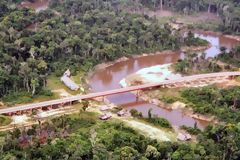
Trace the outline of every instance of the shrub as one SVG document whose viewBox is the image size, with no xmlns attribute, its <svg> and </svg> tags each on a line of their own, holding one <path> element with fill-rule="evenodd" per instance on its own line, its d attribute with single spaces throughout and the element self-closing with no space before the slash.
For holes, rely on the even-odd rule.
<svg viewBox="0 0 240 160">
<path fill-rule="evenodd" d="M 50 91 L 52 90 L 44 89 L 40 91 L 39 94 L 39 95 L 50 96 L 48 97 L 53 96 L 53 93 Z"/>
<path fill-rule="evenodd" d="M 166 103 L 172 104 L 173 103 L 179 100 L 177 99 L 179 98 L 168 96 L 162 96 L 161 100 Z"/>
<path fill-rule="evenodd" d="M 150 118 L 146 119 L 146 121 L 151 123 L 157 126 L 163 127 L 166 128 L 172 128 L 172 127 L 169 121 L 164 118 L 158 117 L 153 117 L 155 118 Z"/>
<path fill-rule="evenodd" d="M 201 133 L 201 130 L 195 127 L 193 128 L 194 127 L 189 127 L 184 125 L 183 124 L 180 128 L 186 131 L 190 134 L 195 135 L 199 135 L 197 134 Z"/>
<path fill-rule="evenodd" d="M 5 116 L 1 115 L 0 116 L 0 125 L 2 126 L 7 125 L 11 123 L 11 121 L 10 117 Z"/>
<path fill-rule="evenodd" d="M 131 116 L 139 118 L 143 117 L 142 113 L 137 111 L 136 109 L 132 109 L 130 110 Z"/>
<path fill-rule="evenodd" d="M 240 76 L 238 76 L 237 78 L 236 76 L 236 81 L 240 82 Z"/>
<path fill-rule="evenodd" d="M 3 101 L 7 103 L 9 105 L 19 104 L 24 103 L 28 103 L 32 101 L 32 98 L 31 93 L 25 92 L 21 92 L 22 91 L 18 92 L 13 92 L 3 97 Z"/>
</svg>

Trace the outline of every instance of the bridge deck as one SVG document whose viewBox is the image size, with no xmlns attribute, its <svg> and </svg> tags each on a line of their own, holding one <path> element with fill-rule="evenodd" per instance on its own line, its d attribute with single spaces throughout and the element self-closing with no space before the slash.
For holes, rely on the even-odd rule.
<svg viewBox="0 0 240 160">
<path fill-rule="evenodd" d="M 66 98 L 53 100 L 36 103 L 29 104 L 13 107 L 8 108 L 4 109 L 0 109 L 0 114 L 14 113 L 15 112 L 40 108 L 43 107 L 54 105 L 71 102 L 80 100 L 89 99 L 100 97 L 117 94 L 134 91 L 147 89 L 150 88 L 157 87 L 165 85 L 169 85 L 179 83 L 187 82 L 198 81 L 210 78 L 225 77 L 236 76 L 240 76 L 240 72 L 220 72 L 220 73 L 200 74 L 201 75 L 188 76 L 180 78 L 176 80 L 168 80 L 158 83 L 151 83 L 142 85 L 134 86 L 123 88 L 116 89 L 108 91 L 100 92 L 96 93 L 92 93 L 85 95 L 78 95 Z"/>
</svg>

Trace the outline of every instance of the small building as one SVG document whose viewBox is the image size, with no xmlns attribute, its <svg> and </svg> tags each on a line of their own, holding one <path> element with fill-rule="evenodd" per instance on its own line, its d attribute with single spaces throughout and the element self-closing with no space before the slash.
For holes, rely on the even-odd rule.
<svg viewBox="0 0 240 160">
<path fill-rule="evenodd" d="M 64 72 L 63 76 L 65 76 L 70 77 L 71 75 L 71 73 L 69 69 L 68 69 Z"/>
<path fill-rule="evenodd" d="M 79 89 L 79 87 L 73 80 L 68 77 L 64 75 L 64 76 L 61 77 L 61 81 L 69 88 L 70 88 L 70 89 L 75 91 Z"/>
<path fill-rule="evenodd" d="M 79 85 L 78 85 L 70 78 L 71 74 L 69 69 L 66 71 L 65 72 L 61 78 L 61 80 L 66 86 L 72 90 L 76 91 L 77 90 L 80 88 Z"/>
</svg>

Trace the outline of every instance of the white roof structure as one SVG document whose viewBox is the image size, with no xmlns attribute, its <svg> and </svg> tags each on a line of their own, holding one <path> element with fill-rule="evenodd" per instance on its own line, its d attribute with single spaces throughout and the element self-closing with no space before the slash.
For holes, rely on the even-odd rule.
<svg viewBox="0 0 240 160">
<path fill-rule="evenodd" d="M 64 74 L 61 78 L 61 80 L 66 86 L 72 90 L 76 90 L 75 91 L 79 89 L 79 86 L 72 80 L 67 76 L 65 75 Z"/>
<path fill-rule="evenodd" d="M 63 75 L 64 76 L 70 77 L 71 75 L 71 73 L 69 69 L 65 71 Z"/>
</svg>

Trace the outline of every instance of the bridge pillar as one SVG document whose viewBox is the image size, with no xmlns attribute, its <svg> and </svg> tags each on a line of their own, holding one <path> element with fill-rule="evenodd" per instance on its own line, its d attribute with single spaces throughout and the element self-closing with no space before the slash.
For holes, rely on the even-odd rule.
<svg viewBox="0 0 240 160">
<path fill-rule="evenodd" d="M 14 114 L 11 112 L 9 113 L 8 113 L 5 115 L 11 116 Z"/>
<path fill-rule="evenodd" d="M 229 76 L 230 81 L 231 80 L 235 79 L 235 76 Z M 236 75 L 236 77 L 237 77 L 237 76 Z"/>
<path fill-rule="evenodd" d="M 140 90 L 137 90 L 136 95 L 136 101 L 138 101 L 140 96 Z"/>
<path fill-rule="evenodd" d="M 102 97 L 102 102 L 105 102 L 105 96 Z"/>
</svg>

